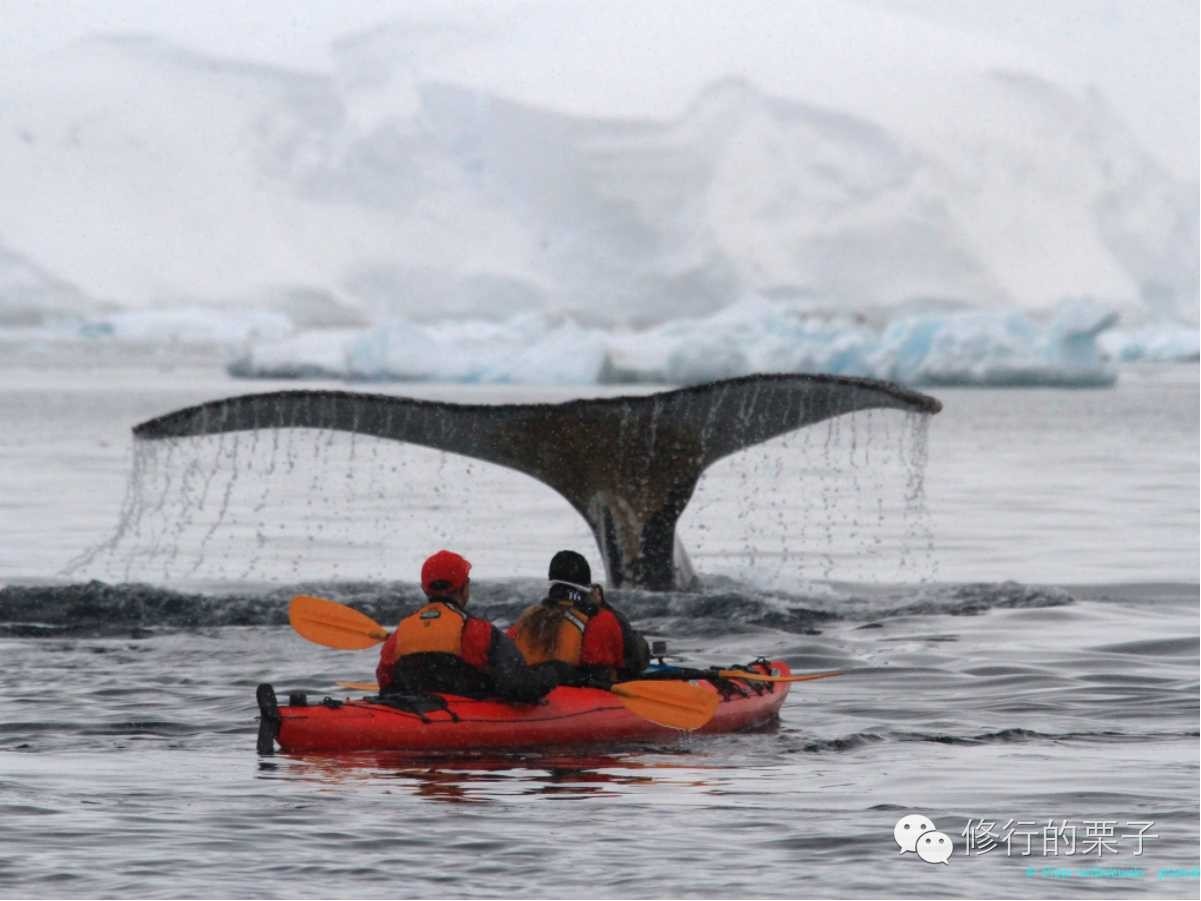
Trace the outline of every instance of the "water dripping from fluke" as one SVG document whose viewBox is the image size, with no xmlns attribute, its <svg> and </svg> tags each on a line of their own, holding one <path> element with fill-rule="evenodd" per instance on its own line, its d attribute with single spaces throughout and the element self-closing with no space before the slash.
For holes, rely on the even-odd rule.
<svg viewBox="0 0 1201 901">
<path fill-rule="evenodd" d="M 820 375 L 758 375 L 653 394 L 541 404 L 468 405 L 341 391 L 286 391 L 229 398 L 177 411 L 137 425 L 132 484 L 114 536 L 72 562 L 70 572 L 78 572 L 103 555 L 121 559 L 130 578 L 150 559 L 166 579 L 185 567 L 188 578 L 213 570 L 223 576 L 248 544 L 256 557 L 236 571 L 243 577 L 255 569 L 253 561 L 276 550 L 307 562 L 326 553 L 329 569 L 337 572 L 342 560 L 328 548 L 348 540 L 345 526 L 363 489 L 379 478 L 401 497 L 407 486 L 391 484 L 386 473 L 363 473 L 375 461 L 393 473 L 398 469 L 386 455 L 363 454 L 357 443 L 366 437 L 468 456 L 526 473 L 561 493 L 592 529 L 610 585 L 660 590 L 694 587 L 697 579 L 675 528 L 706 469 L 729 456 L 824 420 L 828 424 L 818 471 L 817 495 L 825 522 L 822 574 L 829 579 L 842 559 L 863 554 L 864 515 L 845 506 L 863 492 L 862 470 L 854 461 L 863 438 L 854 419 L 843 429 L 839 417 L 876 408 L 900 409 L 924 425 L 910 430 L 914 446 L 901 452 L 910 461 L 905 516 L 914 521 L 911 543 L 931 542 L 924 500 L 925 421 L 942 407 L 936 399 L 885 382 Z M 160 471 L 154 494 L 147 495 L 150 469 L 178 464 L 178 451 L 161 461 L 149 450 L 162 440 L 221 435 L 218 453 L 195 500 L 197 472 L 195 459 L 176 477 Z M 803 560 L 809 550 L 782 538 L 779 553 L 748 542 L 748 557 Z M 298 452 L 289 436 L 284 466 L 278 465 L 278 429 L 308 431 L 313 453 Z M 301 538 L 269 522 L 300 503 Z M 796 503 L 768 476 L 764 506 Z M 836 449 L 845 436 L 851 441 L 849 480 Z M 801 538 L 812 535 L 807 492 L 802 500 Z M 806 493 L 813 479 L 784 465 Z M 837 534 L 850 531 L 851 551 L 836 543 Z M 271 442 L 258 440 L 262 427 L 274 430 Z M 349 441 L 339 467 L 337 441 Z M 141 546 L 146 530 L 153 532 L 151 549 Z M 186 446 L 202 454 L 206 445 L 197 441 Z M 274 486 L 283 481 L 292 488 L 277 495 Z M 438 520 L 420 522 L 434 534 Z M 758 510 L 742 518 L 757 525 Z M 174 508 L 173 521 L 157 522 Z"/>
</svg>

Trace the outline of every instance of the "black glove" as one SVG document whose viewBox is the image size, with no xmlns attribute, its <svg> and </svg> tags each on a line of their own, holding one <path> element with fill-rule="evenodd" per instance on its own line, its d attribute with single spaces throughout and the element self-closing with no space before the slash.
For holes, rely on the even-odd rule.
<svg viewBox="0 0 1201 901">
<path fill-rule="evenodd" d="M 613 671 L 606 667 L 589 667 L 578 670 L 583 680 L 578 684 L 588 687 L 610 690 L 615 680 Z"/>
<path fill-rule="evenodd" d="M 581 675 L 577 668 L 560 660 L 548 660 L 530 667 L 531 669 L 540 674 L 540 677 L 551 681 L 551 685 L 557 685 L 575 686 L 580 684 Z"/>
</svg>

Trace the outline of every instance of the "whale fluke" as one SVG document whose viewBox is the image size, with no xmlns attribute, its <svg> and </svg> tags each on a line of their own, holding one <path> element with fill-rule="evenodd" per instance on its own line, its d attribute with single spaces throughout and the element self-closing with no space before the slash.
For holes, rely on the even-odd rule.
<svg viewBox="0 0 1201 901">
<path fill-rule="evenodd" d="M 335 429 L 402 441 L 469 456 L 524 472 L 557 490 L 586 519 L 597 541 L 611 586 L 630 585 L 655 590 L 690 587 L 695 578 L 675 535 L 676 525 L 704 469 L 724 456 L 804 426 L 858 410 L 883 407 L 933 415 L 942 408 L 937 399 L 884 381 L 836 376 L 783 374 L 749 376 L 645 395 L 575 400 L 557 404 L 474 405 L 422 400 L 379 394 L 321 390 L 294 390 L 238 396 L 185 408 L 141 423 L 133 429 L 136 439 L 151 440 L 265 428 Z"/>
</svg>

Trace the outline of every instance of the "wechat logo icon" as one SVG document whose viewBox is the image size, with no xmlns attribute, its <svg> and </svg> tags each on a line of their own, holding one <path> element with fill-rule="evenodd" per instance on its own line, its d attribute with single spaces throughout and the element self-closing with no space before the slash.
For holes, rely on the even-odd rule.
<svg viewBox="0 0 1201 901">
<path fill-rule="evenodd" d="M 894 828 L 894 838 L 900 849 L 900 855 L 910 851 L 926 862 L 947 864 L 953 852 L 953 843 L 950 837 L 937 829 L 931 818 L 921 814 L 909 814 L 899 819 Z"/>
</svg>

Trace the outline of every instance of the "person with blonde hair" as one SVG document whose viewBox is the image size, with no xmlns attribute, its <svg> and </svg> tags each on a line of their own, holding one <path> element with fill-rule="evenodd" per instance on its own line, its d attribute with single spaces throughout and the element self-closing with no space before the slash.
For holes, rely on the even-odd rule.
<svg viewBox="0 0 1201 901">
<path fill-rule="evenodd" d="M 555 553 L 549 565 L 547 595 L 541 602 L 526 609 L 508 631 L 527 663 L 534 668 L 554 670 L 562 684 L 601 684 L 638 677 L 649 661 L 647 642 L 631 626 L 621 613 L 606 603 L 602 586 L 592 584 L 590 566 L 582 555 L 569 549 Z"/>
</svg>

